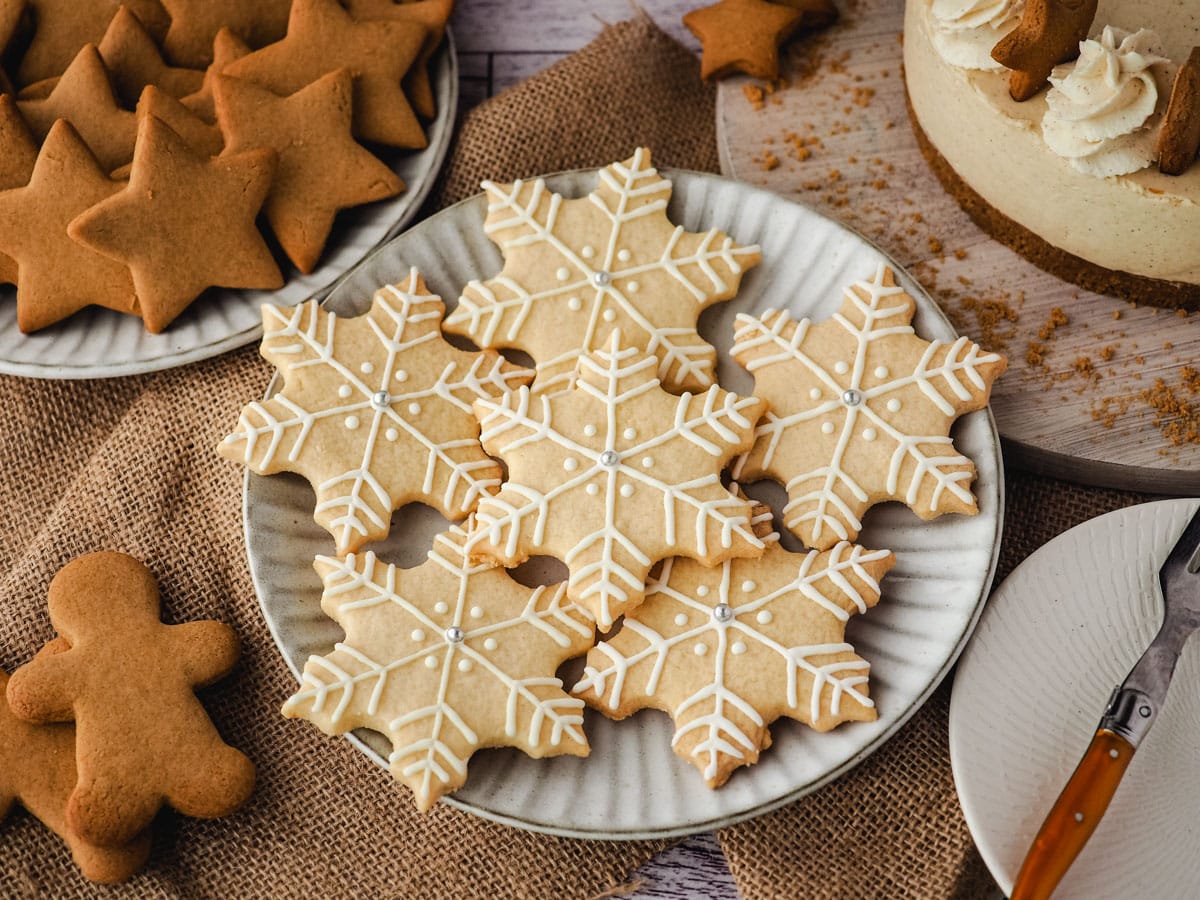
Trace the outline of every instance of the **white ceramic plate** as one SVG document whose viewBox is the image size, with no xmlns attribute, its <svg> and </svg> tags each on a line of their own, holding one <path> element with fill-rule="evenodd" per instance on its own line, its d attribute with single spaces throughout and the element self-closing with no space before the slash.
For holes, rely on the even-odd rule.
<svg viewBox="0 0 1200 900">
<path fill-rule="evenodd" d="M 950 716 L 950 743 L 954 776 L 968 824 L 988 868 L 1007 895 L 1036 832 L 1092 738 L 1109 695 L 1148 645 L 1162 620 L 1162 598 L 1156 573 L 1200 501 L 1176 500 L 1146 504 L 1100 516 L 1054 539 L 1023 562 L 996 592 L 956 673 Z M 1103 820 L 1054 895 L 1057 900 L 1112 897 L 1194 898 L 1200 895 L 1200 671 L 1200 644 L 1194 639 L 1185 646 L 1163 710 L 1131 764 Z"/>
<path fill-rule="evenodd" d="M 883 602 L 850 624 L 850 640 L 873 665 L 871 690 L 881 716 L 875 723 L 846 725 L 822 736 L 788 720 L 772 726 L 775 742 L 757 766 L 738 771 L 719 792 L 705 789 L 697 771 L 671 752 L 672 723 L 666 715 L 649 710 L 618 724 L 589 711 L 586 725 L 593 752 L 587 760 L 565 757 L 536 761 L 515 750 L 489 750 L 473 756 L 468 784 L 446 801 L 494 820 L 560 835 L 600 838 L 635 838 L 688 834 L 722 826 L 785 804 L 833 779 L 869 755 L 916 710 L 941 679 L 973 628 L 993 574 L 1002 502 L 999 444 L 988 412 L 964 416 L 954 433 L 960 448 L 978 463 L 979 517 L 946 516 L 927 524 L 894 503 L 868 513 L 862 544 L 896 551 L 900 562 L 886 580 Z M 691 230 L 724 229 L 742 243 L 761 243 L 764 262 L 746 275 L 739 298 L 706 311 L 700 332 L 720 350 L 719 378 L 727 388 L 748 394 L 752 380 L 728 358 L 734 314 L 776 306 L 824 319 L 839 307 L 844 287 L 873 273 L 883 256 L 863 238 L 809 210 L 764 191 L 709 175 L 674 172 L 670 218 Z M 309 655 L 327 653 L 342 633 L 319 609 L 321 583 L 309 565 L 315 555 L 332 553 L 332 539 L 312 522 L 313 494 L 306 482 L 294 476 L 246 476 L 245 519 L 249 560 L 265 615 L 290 666 L 298 673 Z M 378 285 L 397 281 L 415 264 L 433 289 L 451 304 L 471 277 L 489 277 L 501 268 L 500 254 L 483 233 L 484 201 L 481 195 L 435 215 L 374 253 L 327 300 L 340 315 L 362 313 Z M 406 566 L 419 564 L 443 520 L 425 507 L 410 506 L 396 514 L 390 538 L 378 550 L 385 559 Z M 902 284 L 918 301 L 917 330 L 928 338 L 952 339 L 952 327 L 911 278 L 897 269 Z M 595 172 L 574 172 L 547 179 L 554 190 L 579 197 L 594 187 Z M 362 749 L 383 765 L 387 743 L 363 731 Z M 780 507 L 781 491 L 758 485 L 750 491 Z"/>
<path fill-rule="evenodd" d="M 276 292 L 211 289 L 159 335 L 149 333 L 138 318 L 95 307 L 88 308 L 58 324 L 31 335 L 22 335 L 16 325 L 15 287 L 0 285 L 0 373 L 42 378 L 75 379 L 124 376 L 166 369 L 209 358 L 256 341 L 261 335 L 261 303 L 295 304 L 328 291 L 343 273 L 412 220 L 432 188 L 447 151 L 457 111 L 458 93 L 457 61 L 452 37 L 448 29 L 445 42 L 434 58 L 431 72 L 438 113 L 427 129 L 428 146 L 419 153 L 396 153 L 394 169 L 406 184 L 406 190 L 395 198 L 349 210 L 339 215 L 318 269 L 306 276 L 284 261 L 285 286 Z"/>
</svg>

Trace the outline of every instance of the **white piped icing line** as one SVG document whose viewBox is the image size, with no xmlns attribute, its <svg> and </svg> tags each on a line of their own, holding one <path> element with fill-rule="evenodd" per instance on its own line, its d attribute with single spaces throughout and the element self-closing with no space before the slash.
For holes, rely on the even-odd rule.
<svg viewBox="0 0 1200 900">
<path fill-rule="evenodd" d="M 1160 39 L 1151 31 L 1144 28 L 1133 34 L 1106 25 L 1098 39 L 1082 41 L 1078 60 L 1056 67 L 1050 78 L 1051 88 L 1046 97 L 1047 108 L 1041 128 L 1047 146 L 1081 172 L 1099 177 L 1129 174 L 1150 166 L 1156 159 L 1157 129 L 1153 127 L 1160 118 L 1158 85 L 1153 69 L 1165 67 L 1170 61 L 1153 52 Z"/>
<path fill-rule="evenodd" d="M 647 706 L 666 710 L 676 721 L 673 749 L 700 769 L 709 787 L 719 786 L 735 766 L 754 763 L 768 741 L 767 726 L 782 714 L 826 731 L 843 721 L 875 719 L 874 705 L 866 690 L 869 665 L 840 637 L 851 614 L 865 611 L 879 599 L 879 579 L 895 561 L 889 551 L 873 551 L 843 542 L 826 552 L 788 553 L 778 545 L 778 535 L 770 535 L 763 558 L 731 560 L 711 569 L 689 560 L 669 559 L 647 589 L 646 603 L 626 616 L 622 630 L 590 651 L 583 676 L 572 690 L 597 709 L 621 717 Z M 766 685 L 772 697 L 748 696 L 732 685 Z M 713 614 L 722 604 L 732 608 L 727 622 Z M 755 586 L 749 593 L 735 589 L 744 582 Z M 698 655 L 704 662 L 687 662 Z"/>
<path fill-rule="evenodd" d="M 500 492 L 480 503 L 470 540 L 473 553 L 488 554 L 512 566 L 534 553 L 554 555 L 569 566 L 571 597 L 591 609 L 603 631 L 624 611 L 641 602 L 646 577 L 655 560 L 673 554 L 717 561 L 762 550 L 749 522 L 750 504 L 727 491 L 720 482 L 721 468 L 749 442 L 763 403 L 712 387 L 700 395 L 671 396 L 660 388 L 655 357 L 620 345 L 620 332 L 612 333 L 608 347 L 580 358 L 580 375 L 571 391 L 552 395 L 523 389 L 497 399 L 478 400 L 475 407 L 485 448 L 509 466 L 509 478 Z M 579 459 L 579 468 L 571 471 L 544 461 L 558 457 Z M 591 433 L 574 422 L 600 423 Z M 625 438 L 625 428 L 634 428 L 634 438 Z M 646 465 L 662 458 L 664 465 Z"/>
<path fill-rule="evenodd" d="M 261 475 L 291 470 L 309 479 L 317 493 L 316 520 L 334 536 L 339 554 L 387 536 L 392 511 L 414 499 L 429 504 L 451 519 L 462 518 L 473 510 L 481 497 L 499 487 L 501 470 L 482 450 L 471 405 L 473 399 L 499 396 L 530 380 L 533 373 L 510 365 L 494 352 L 467 353 L 445 343 L 438 328 L 444 308 L 439 298 L 427 292 L 415 268 L 403 283 L 378 290 L 366 315 L 341 319 L 310 301 L 294 307 L 263 306 L 263 354 L 284 374 L 284 388 L 272 399 L 246 405 L 235 430 L 221 445 L 222 456 L 242 462 Z M 419 482 L 403 481 L 396 461 L 425 458 Z M 339 452 L 308 452 L 311 445 L 339 447 Z"/>
<path fill-rule="evenodd" d="M 929 7 L 932 42 L 944 62 L 961 68 L 992 71 L 1000 71 L 1004 67 L 990 56 L 995 45 L 1018 26 L 1025 6 L 1024 0 L 932 0 Z"/>
<path fill-rule="evenodd" d="M 699 390 L 715 384 L 715 350 L 696 333 L 697 317 L 706 306 L 735 296 L 743 272 L 760 261 L 759 248 L 739 246 L 717 229 L 697 235 L 669 222 L 666 211 L 672 185 L 651 166 L 649 150 L 638 149 L 630 160 L 600 169 L 598 187 L 586 197 L 568 200 L 548 190 L 543 180 L 502 185 L 483 182 L 489 201 L 485 232 L 501 247 L 506 265 L 494 279 L 470 282 L 446 323 L 446 330 L 469 337 L 480 347 L 516 347 L 529 353 L 537 361 L 536 393 L 570 389 L 580 355 L 605 346 L 613 329 L 622 329 L 629 344 L 641 346 L 657 356 L 659 379 L 671 390 Z M 525 284 L 510 275 L 510 271 L 568 273 L 568 277 Z M 640 244 L 636 256 L 622 245 L 628 238 Z M 560 226 L 564 218 L 574 224 L 569 231 Z M 581 312 L 569 317 L 564 310 Z"/>
<path fill-rule="evenodd" d="M 789 501 L 783 511 L 785 525 L 810 547 L 826 548 L 841 540 L 853 540 L 862 527 L 861 516 L 874 503 L 889 499 L 904 501 L 924 519 L 949 511 L 975 512 L 976 504 L 970 488 L 975 472 L 973 463 L 954 449 L 948 430 L 959 414 L 986 406 L 991 381 L 1004 370 L 1005 360 L 962 337 L 950 343 L 921 341 L 910 325 L 916 303 L 895 283 L 892 271 L 881 263 L 872 278 L 849 287 L 841 310 L 828 321 L 794 320 L 785 312 L 769 310 L 759 318 L 738 315 L 732 356 L 756 377 L 756 395 L 766 398 L 771 409 L 756 430 L 756 446 L 734 464 L 734 478 L 744 481 L 771 476 L 786 485 Z M 854 339 L 855 357 L 843 375 L 820 363 L 825 333 L 832 333 L 835 346 L 843 346 L 847 332 Z M 890 447 L 886 469 L 859 461 L 864 442 L 878 455 L 880 443 Z M 888 354 L 888 378 L 876 379 L 867 358 Z M 833 444 L 832 451 L 812 464 L 813 450 Z M 823 399 L 812 401 L 807 385 L 821 385 Z M 798 472 L 792 458 L 807 460 Z M 904 416 L 887 415 L 900 409 L 901 397 Z"/>
<path fill-rule="evenodd" d="M 315 565 L 325 584 L 321 608 L 343 627 L 347 637 L 327 655 L 309 657 L 299 690 L 283 705 L 284 716 L 307 718 L 328 734 L 342 734 L 363 726 L 386 735 L 394 747 L 389 759 L 392 775 L 412 788 L 422 811 L 465 781 L 469 756 L 482 744 L 516 746 L 535 756 L 588 753 L 582 726 L 582 701 L 567 695 L 554 672 L 562 662 L 587 650 L 594 642 L 594 625 L 587 612 L 567 601 L 565 583 L 526 589 L 493 564 L 469 562 L 463 550 L 467 534 L 457 525 L 436 537 L 426 564 L 408 571 L 381 563 L 372 552 L 338 558 L 318 557 Z M 473 602 L 486 606 L 486 620 L 481 622 L 467 613 Z M 439 614 L 432 599 L 447 596 L 455 599 L 452 607 Z M 499 646 L 520 649 L 493 656 Z"/>
</svg>

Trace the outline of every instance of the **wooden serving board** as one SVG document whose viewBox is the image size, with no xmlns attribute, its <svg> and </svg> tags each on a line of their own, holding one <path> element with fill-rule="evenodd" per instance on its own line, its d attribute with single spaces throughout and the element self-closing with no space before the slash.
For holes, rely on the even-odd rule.
<svg viewBox="0 0 1200 900">
<path fill-rule="evenodd" d="M 1010 462 L 1065 479 L 1118 488 L 1182 494 L 1200 494 L 1200 433 L 1187 427 L 1200 416 L 1200 375 L 1184 367 L 1200 365 L 1200 314 L 1186 317 L 1089 292 L 1039 269 L 977 228 L 931 172 L 917 145 L 906 110 L 902 65 L 903 0 L 839 0 L 843 21 L 825 33 L 793 41 L 783 70 L 787 82 L 755 103 L 748 94 L 763 83 L 740 77 L 721 82 L 718 104 L 718 133 L 723 173 L 803 202 L 865 234 L 906 267 L 940 304 L 963 333 L 1008 356 L 1011 368 L 995 387 L 992 405 Z"/>
</svg>

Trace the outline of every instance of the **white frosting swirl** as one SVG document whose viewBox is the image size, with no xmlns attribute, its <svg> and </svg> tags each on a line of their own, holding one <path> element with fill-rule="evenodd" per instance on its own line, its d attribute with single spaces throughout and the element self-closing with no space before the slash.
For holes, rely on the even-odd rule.
<svg viewBox="0 0 1200 900">
<path fill-rule="evenodd" d="M 992 48 L 1019 24 L 1025 0 L 933 0 L 931 8 L 932 41 L 939 54 L 949 64 L 963 68 L 986 70 L 998 70 L 1004 68 L 991 57 Z"/>
<path fill-rule="evenodd" d="M 1081 42 L 1079 59 L 1055 68 L 1050 80 L 1052 87 L 1046 98 L 1048 108 L 1042 123 L 1044 140 L 1053 152 L 1069 160 L 1074 169 L 1099 177 L 1130 174 L 1154 163 L 1156 140 L 1151 120 L 1155 117 L 1159 98 L 1158 84 L 1150 68 L 1170 62 L 1152 51 L 1160 41 L 1153 31 L 1142 29 L 1132 34 L 1107 25 L 1099 38 Z"/>
</svg>

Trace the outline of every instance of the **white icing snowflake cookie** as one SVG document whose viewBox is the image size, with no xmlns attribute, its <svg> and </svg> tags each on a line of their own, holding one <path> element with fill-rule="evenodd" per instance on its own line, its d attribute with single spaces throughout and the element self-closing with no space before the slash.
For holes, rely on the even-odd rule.
<svg viewBox="0 0 1200 900">
<path fill-rule="evenodd" d="M 743 272 L 761 261 L 758 248 L 739 246 L 719 230 L 693 234 L 670 222 L 666 212 L 672 185 L 651 167 L 649 150 L 639 148 L 630 160 L 601 169 L 597 188 L 584 198 L 566 199 L 548 190 L 542 179 L 503 186 L 484 181 L 489 203 L 484 229 L 503 251 L 504 267 L 494 279 L 470 282 L 446 322 L 446 331 L 470 337 L 479 347 L 512 347 L 528 352 L 538 364 L 534 392 L 554 392 L 570 388 L 579 356 L 605 347 L 613 330 L 620 329 L 626 343 L 656 354 L 661 383 L 671 391 L 701 390 L 715 384 L 715 349 L 697 335 L 696 322 L 703 308 L 736 295 Z"/>
<path fill-rule="evenodd" d="M 569 566 L 569 596 L 592 611 L 601 630 L 608 630 L 619 615 L 641 602 L 647 575 L 656 561 L 671 555 L 689 556 L 710 566 L 732 557 L 761 555 L 763 544 L 750 527 L 751 504 L 725 490 L 719 475 L 730 459 L 750 448 L 755 423 L 766 406 L 760 399 L 738 397 L 715 386 L 700 395 L 673 396 L 660 387 L 655 356 L 620 345 L 620 332 L 611 333 L 608 349 L 581 356 L 579 375 L 572 390 L 555 394 L 532 394 L 526 386 L 497 400 L 477 400 L 483 447 L 507 464 L 509 477 L 498 494 L 482 499 L 471 535 L 470 551 L 515 566 L 532 555 L 552 555 Z"/>
<path fill-rule="evenodd" d="M 979 510 L 971 486 L 975 476 L 974 463 L 954 448 L 949 429 L 961 414 L 986 407 L 993 381 L 1005 370 L 1007 360 L 962 337 L 951 343 L 923 341 L 911 327 L 916 302 L 896 284 L 893 272 L 881 264 L 872 278 L 849 287 L 841 310 L 826 322 L 796 321 L 785 312 L 769 310 L 759 318 L 738 315 L 732 356 L 756 378 L 755 396 L 767 399 L 771 410 L 757 427 L 755 447 L 734 466 L 734 477 L 745 482 L 768 476 L 786 485 L 789 501 L 782 514 L 787 527 L 809 546 L 824 550 L 859 535 L 862 516 L 871 505 L 888 500 L 902 501 L 924 520 L 949 512 L 974 514 Z"/>
<path fill-rule="evenodd" d="M 496 352 L 470 353 L 448 345 L 438 329 L 445 308 L 413 268 L 404 284 L 383 287 L 375 294 L 369 312 L 356 318 L 339 318 L 312 301 L 293 307 L 263 306 L 262 355 L 279 369 L 285 385 L 273 398 L 245 406 L 236 430 L 218 447 L 221 454 L 262 474 L 293 472 L 308 478 L 316 492 L 315 520 L 334 536 L 339 555 L 387 536 L 392 512 L 409 502 L 422 501 L 452 519 L 461 519 L 474 509 L 480 498 L 498 487 L 502 469 L 482 451 L 471 403 L 476 399 L 496 397 L 529 380 L 533 372 L 507 364 Z"/>
<path fill-rule="evenodd" d="M 842 542 L 825 552 L 790 553 L 771 534 L 762 558 L 730 560 L 713 569 L 679 558 L 667 560 L 647 588 L 645 603 L 626 615 L 620 632 L 590 650 L 584 676 L 572 691 L 611 719 L 621 719 L 647 706 L 668 712 L 676 722 L 673 750 L 698 768 L 710 789 L 721 786 L 738 767 L 756 763 L 762 750 L 770 746 L 769 725 L 784 715 L 824 732 L 845 721 L 870 721 L 877 717 L 867 684 L 870 665 L 845 642 L 845 624 L 852 614 L 865 612 L 879 600 L 879 580 L 894 565 L 894 555 Z"/>
<path fill-rule="evenodd" d="M 372 552 L 339 558 L 319 557 L 314 565 L 325 583 L 321 609 L 345 629 L 346 637 L 329 655 L 309 657 L 298 692 L 283 705 L 284 716 L 306 718 L 328 734 L 343 734 L 361 726 L 383 733 L 394 745 L 389 761 L 393 776 L 413 789 L 417 805 L 423 812 L 466 781 L 468 760 L 478 748 L 514 746 L 537 758 L 564 754 L 587 756 L 590 750 L 582 726 L 583 701 L 569 696 L 554 673 L 565 660 L 583 653 L 594 644 L 594 624 L 584 611 L 567 601 L 564 583 L 527 589 L 494 564 L 468 562 L 462 549 L 467 534 L 457 525 L 437 537 L 424 565 L 406 570 L 379 562 Z"/>
</svg>

